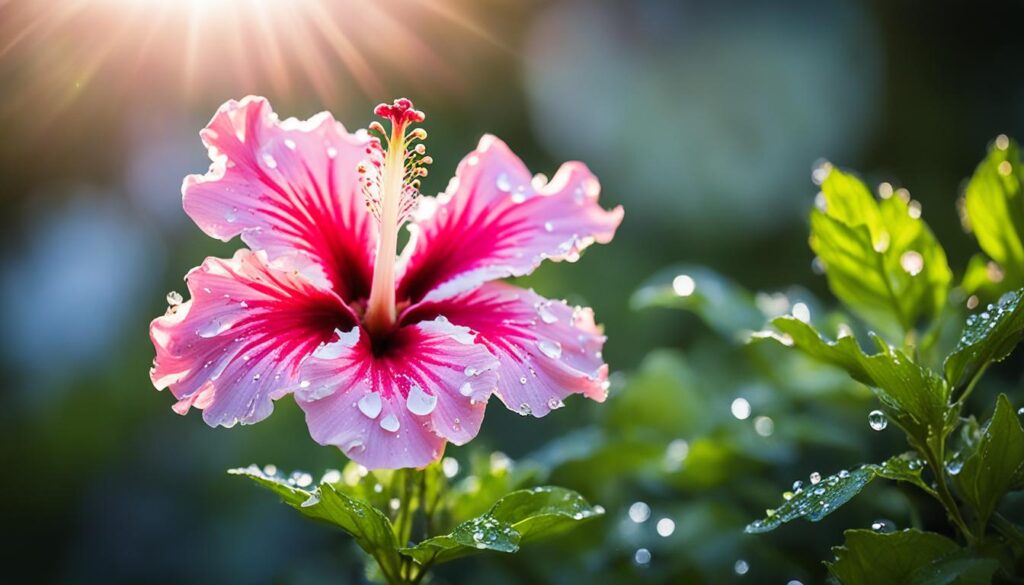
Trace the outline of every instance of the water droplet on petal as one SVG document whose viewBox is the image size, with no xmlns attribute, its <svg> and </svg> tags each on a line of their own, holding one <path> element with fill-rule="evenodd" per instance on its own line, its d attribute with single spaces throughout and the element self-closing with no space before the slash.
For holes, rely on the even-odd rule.
<svg viewBox="0 0 1024 585">
<path fill-rule="evenodd" d="M 394 414 L 389 414 L 383 418 L 380 422 L 381 428 L 389 432 L 395 432 L 399 430 L 400 426 L 400 422 Z"/>
<path fill-rule="evenodd" d="M 407 407 L 413 414 L 423 416 L 430 414 L 435 409 L 438 400 L 437 396 L 426 393 L 419 385 L 413 384 L 409 391 L 406 403 Z"/>
<path fill-rule="evenodd" d="M 543 303 L 537 306 L 537 313 L 540 318 L 544 323 L 549 324 L 553 324 L 558 320 L 556 315 L 551 311 L 547 303 Z"/>
<path fill-rule="evenodd" d="M 467 397 L 471 396 L 473 392 L 473 388 L 471 382 L 464 382 L 460 388 L 460 395 Z"/>
<path fill-rule="evenodd" d="M 511 191 L 512 187 L 508 177 L 504 172 L 497 177 L 496 186 L 500 191 L 507 192 Z"/>
<path fill-rule="evenodd" d="M 561 346 L 558 342 L 547 340 L 542 340 L 537 343 L 538 347 L 543 354 L 552 359 L 559 359 L 562 354 L 562 350 Z"/>
<path fill-rule="evenodd" d="M 359 399 L 357 406 L 360 411 L 366 416 L 372 419 L 376 418 L 380 413 L 382 409 L 382 400 L 380 394 L 375 392 L 369 392 Z"/>
<path fill-rule="evenodd" d="M 173 307 L 179 305 L 183 302 L 183 298 L 181 294 L 176 291 L 169 291 L 166 296 L 166 300 L 169 306 Z"/>
</svg>

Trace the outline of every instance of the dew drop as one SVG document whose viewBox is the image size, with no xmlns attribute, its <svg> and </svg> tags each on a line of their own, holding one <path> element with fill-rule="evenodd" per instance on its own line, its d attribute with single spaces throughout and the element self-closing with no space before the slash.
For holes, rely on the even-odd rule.
<svg viewBox="0 0 1024 585">
<path fill-rule="evenodd" d="M 525 403 L 521 403 L 516 411 L 522 416 L 527 416 L 532 414 L 532 409 L 529 404 Z"/>
<path fill-rule="evenodd" d="M 264 153 L 262 157 L 264 162 L 266 166 L 272 169 L 277 168 L 277 162 L 275 158 L 269 153 Z"/>
<path fill-rule="evenodd" d="M 810 481 L 811 484 L 814 485 L 818 484 L 821 480 L 821 476 L 819 472 L 812 472 L 809 477 Z"/>
<path fill-rule="evenodd" d="M 874 410 L 869 413 L 868 417 L 869 427 L 875 431 L 881 431 L 886 429 L 888 425 L 887 415 L 882 410 Z"/>
<path fill-rule="evenodd" d="M 435 409 L 438 400 L 437 396 L 426 393 L 419 385 L 413 384 L 409 391 L 406 403 L 408 409 L 415 415 L 424 416 L 430 414 Z"/>
<path fill-rule="evenodd" d="M 552 359 L 559 359 L 562 354 L 562 347 L 558 342 L 547 340 L 542 340 L 537 343 L 538 347 L 543 354 Z"/>
<path fill-rule="evenodd" d="M 231 322 L 223 318 L 213 318 L 204 324 L 196 330 L 196 334 L 201 337 L 206 338 L 214 337 L 228 330 L 231 326 Z"/>
<path fill-rule="evenodd" d="M 545 324 L 552 324 L 558 321 L 557 316 L 551 311 L 551 310 L 547 303 L 543 303 L 537 306 L 537 312 L 538 316 Z"/>
<path fill-rule="evenodd" d="M 471 382 L 464 382 L 460 388 L 460 395 L 467 397 L 471 396 L 473 392 L 473 388 Z"/>
<path fill-rule="evenodd" d="M 389 432 L 394 432 L 398 431 L 400 427 L 400 423 L 396 416 L 391 413 L 383 418 L 380 422 L 381 428 Z"/>
<path fill-rule="evenodd" d="M 511 191 L 512 187 L 508 177 L 504 172 L 497 177 L 496 186 L 500 191 L 507 192 Z"/>
<path fill-rule="evenodd" d="M 183 302 L 183 298 L 181 294 L 176 291 L 171 291 L 167 293 L 166 298 L 167 304 L 172 307 L 179 305 Z"/>
<path fill-rule="evenodd" d="M 382 400 L 380 394 L 375 392 L 369 392 L 359 399 L 357 403 L 357 407 L 363 414 L 369 418 L 374 419 L 379 415 L 382 409 Z"/>
<path fill-rule="evenodd" d="M 871 529 L 876 532 L 883 533 L 889 533 L 894 532 L 896 528 L 895 524 L 891 521 L 886 519 L 878 519 L 871 524 Z"/>
</svg>

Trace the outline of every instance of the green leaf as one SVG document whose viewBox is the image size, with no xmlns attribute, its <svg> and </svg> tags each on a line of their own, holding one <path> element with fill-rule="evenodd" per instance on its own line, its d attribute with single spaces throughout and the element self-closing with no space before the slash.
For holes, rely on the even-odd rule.
<svg viewBox="0 0 1024 585">
<path fill-rule="evenodd" d="M 938 534 L 908 529 L 891 533 L 881 533 L 868 530 L 846 530 L 844 546 L 832 548 L 837 560 L 826 564 L 832 575 L 844 585 L 902 585 L 919 582 L 913 579 L 916 574 L 949 555 L 959 551 L 958 545 L 951 540 Z M 945 581 L 930 580 L 921 582 L 941 583 Z"/>
<path fill-rule="evenodd" d="M 911 207 L 901 196 L 891 196 L 878 202 L 858 178 L 828 166 L 829 173 L 821 184 L 825 209 L 812 211 L 810 245 L 824 265 L 831 290 L 843 303 L 878 330 L 895 340 L 917 326 L 922 319 L 934 319 L 945 305 L 952 274 L 943 250 L 920 217 L 920 206 Z"/>
<path fill-rule="evenodd" d="M 981 247 L 1003 269 L 1005 286 L 1012 288 L 1024 287 L 1024 243 L 1020 240 L 1024 232 L 1024 198 L 1022 194 L 1022 182 L 1024 175 L 1017 144 L 1001 135 L 990 148 L 987 157 L 979 164 L 966 189 L 965 208 L 967 219 Z"/>
<path fill-rule="evenodd" d="M 874 340 L 880 351 L 872 355 L 865 354 L 853 336 L 844 336 L 835 341 L 826 340 L 811 326 L 795 318 L 782 316 L 771 323 L 782 335 L 770 333 L 766 335 L 786 345 L 793 346 L 810 356 L 843 369 L 854 379 L 873 388 L 893 419 L 920 441 L 928 437 L 930 430 L 938 436 L 943 436 L 951 422 L 952 412 L 948 404 L 950 388 L 943 378 L 934 372 L 917 364 L 900 351 L 893 348 L 876 336 Z"/>
<path fill-rule="evenodd" d="M 981 253 L 971 256 L 960 285 L 966 295 L 975 295 L 986 302 L 997 299 L 1007 288 L 1005 281 L 1005 275 L 1001 267 Z"/>
<path fill-rule="evenodd" d="M 806 518 L 813 522 L 819 521 L 849 501 L 877 477 L 891 480 L 912 483 L 930 493 L 931 489 L 926 485 L 921 476 L 925 463 L 912 451 L 892 458 L 881 464 L 866 464 L 851 473 L 845 470 L 821 480 L 816 484 L 802 485 L 793 492 L 788 492 L 783 496 L 787 499 L 783 505 L 769 513 L 765 519 L 756 521 L 748 525 L 744 531 L 751 533 L 760 533 L 767 532 L 798 518 Z"/>
<path fill-rule="evenodd" d="M 448 534 L 427 539 L 412 547 L 401 549 L 401 553 L 414 559 L 421 564 L 441 563 L 483 550 L 511 553 L 518 551 L 520 546 L 526 543 L 566 531 L 581 523 L 602 515 L 603 509 L 590 505 L 582 496 L 570 490 L 556 487 L 541 487 L 513 492 L 500 499 L 487 513 L 458 525 Z"/>
<path fill-rule="evenodd" d="M 982 430 L 982 435 L 976 450 L 966 458 L 959 473 L 953 476 L 954 482 L 961 497 L 971 504 L 982 521 L 986 523 L 999 501 L 1007 492 L 1024 484 L 1024 429 L 1008 398 L 1003 394 L 998 397 L 994 414 Z"/>
<path fill-rule="evenodd" d="M 757 307 L 750 293 L 722 275 L 701 266 L 679 265 L 662 271 L 653 277 L 634 294 L 631 300 L 632 307 L 636 309 L 663 307 L 684 309 L 695 313 L 713 330 L 723 337 L 729 339 L 737 339 L 745 332 L 762 328 L 767 318 Z"/>
<path fill-rule="evenodd" d="M 995 305 L 990 305 L 981 314 L 968 316 L 964 330 L 956 348 L 946 359 L 944 365 L 947 380 L 951 386 L 956 387 L 966 384 L 976 375 L 978 371 L 990 363 L 1000 361 L 1009 355 L 1024 336 L 1024 303 L 1020 302 L 1024 294 L 1024 289 L 1008 292 Z"/>
<path fill-rule="evenodd" d="M 852 472 L 844 471 L 820 480 L 817 484 L 810 484 L 796 489 L 794 493 L 786 493 L 787 501 L 774 511 L 770 511 L 766 518 L 749 524 L 744 530 L 748 533 L 762 533 L 771 531 L 786 523 L 799 518 L 806 518 L 813 522 L 819 521 L 840 507 L 851 499 L 876 477 L 874 466 L 863 466 Z"/>
<path fill-rule="evenodd" d="M 391 522 L 382 512 L 368 503 L 342 494 L 334 484 L 323 483 L 309 490 L 297 486 L 281 477 L 266 474 L 255 465 L 247 468 L 232 469 L 227 473 L 246 477 L 280 496 L 284 502 L 309 518 L 336 526 L 351 535 L 362 549 L 376 559 L 385 573 L 395 574 L 401 563 Z"/>
<path fill-rule="evenodd" d="M 877 476 L 894 481 L 900 481 L 913 484 L 927 492 L 931 492 L 931 489 L 922 478 L 922 472 L 926 463 L 914 452 L 909 452 L 891 458 L 882 464 L 872 467 Z"/>
</svg>

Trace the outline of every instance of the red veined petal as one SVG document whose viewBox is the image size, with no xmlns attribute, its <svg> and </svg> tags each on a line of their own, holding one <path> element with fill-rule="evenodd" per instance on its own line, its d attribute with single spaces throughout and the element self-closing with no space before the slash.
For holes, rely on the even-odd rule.
<svg viewBox="0 0 1024 585">
<path fill-rule="evenodd" d="M 151 377 L 157 389 L 169 388 L 179 401 L 174 410 L 182 415 L 191 407 L 202 408 L 204 420 L 211 426 L 255 423 L 267 417 L 273 410 L 272 402 L 294 385 L 299 363 L 338 329 L 353 327 L 356 317 L 333 292 L 317 288 L 299 275 L 270 267 L 261 253 L 239 250 L 231 260 L 209 258 L 186 277 L 192 300 L 170 308 L 167 314 L 152 321 L 150 335 L 157 352 Z"/>
<path fill-rule="evenodd" d="M 291 265 L 322 285 L 325 281 L 347 302 L 368 296 L 377 227 L 367 212 L 358 182 L 357 165 L 366 157 L 371 138 L 363 134 L 350 134 L 326 111 L 301 122 L 293 118 L 280 122 L 265 99 L 251 96 L 239 101 L 232 100 L 221 106 L 201 135 L 213 161 L 206 175 L 189 175 L 182 184 L 184 209 L 207 235 L 226 241 L 238 235 L 253 250 L 264 250 L 272 261 L 287 258 Z"/>
<path fill-rule="evenodd" d="M 608 370 L 601 353 L 605 338 L 595 323 L 593 313 L 589 308 L 571 307 L 564 302 L 548 300 L 532 291 L 501 283 L 488 283 L 475 290 L 444 301 L 424 303 L 410 309 L 401 320 L 410 323 L 443 315 L 453 323 L 467 327 L 478 335 L 478 342 L 486 346 L 500 362 L 496 394 L 509 409 L 539 417 L 562 405 L 562 400 L 577 392 L 601 403 L 606 396 Z"/>
<path fill-rule="evenodd" d="M 432 215 L 417 220 L 405 259 L 405 268 L 399 284 L 398 298 L 417 302 L 421 300 L 440 300 L 474 288 L 485 282 L 511 276 L 521 276 L 533 271 L 545 258 L 556 260 L 573 260 L 592 242 L 608 243 L 624 215 L 621 206 L 607 212 L 597 202 L 600 187 L 597 180 L 584 164 L 577 162 L 564 163 L 551 181 L 544 184 L 534 181 L 522 161 L 499 139 L 489 135 L 480 140 L 479 146 L 462 161 L 448 190 L 436 199 Z M 427 199 L 421 205 L 430 205 Z"/>
<path fill-rule="evenodd" d="M 356 336 L 347 335 L 320 348 L 301 368 L 301 381 L 294 397 L 304 411 L 312 437 L 321 444 L 337 446 L 352 460 L 372 469 L 422 467 L 442 456 L 446 442 L 462 445 L 477 435 L 483 419 L 486 402 L 494 389 L 498 363 L 485 347 L 475 343 L 471 331 L 440 318 L 432 321 L 423 321 L 397 330 L 381 348 L 362 331 Z"/>
</svg>

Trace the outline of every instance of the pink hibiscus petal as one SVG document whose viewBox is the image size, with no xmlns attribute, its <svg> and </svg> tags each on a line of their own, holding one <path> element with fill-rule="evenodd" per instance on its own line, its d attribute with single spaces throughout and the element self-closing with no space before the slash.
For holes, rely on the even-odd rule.
<svg viewBox="0 0 1024 585">
<path fill-rule="evenodd" d="M 201 135 L 213 161 L 206 175 L 189 175 L 182 186 L 185 211 L 207 235 L 226 241 L 238 235 L 253 250 L 264 250 L 271 260 L 289 259 L 290 265 L 324 286 L 328 283 L 346 302 L 368 296 L 377 226 L 367 213 L 358 182 L 357 165 L 366 157 L 371 138 L 364 133 L 350 134 L 325 111 L 303 122 L 292 118 L 280 122 L 265 99 L 251 96 L 239 101 L 232 100 L 221 106 Z"/>
<path fill-rule="evenodd" d="M 469 330 L 440 318 L 424 321 L 398 329 L 382 346 L 374 347 L 374 341 L 363 332 L 342 335 L 338 340 L 320 347 L 300 368 L 301 381 L 294 396 L 304 412 L 312 437 L 321 444 L 337 446 L 352 460 L 373 469 L 424 466 L 441 457 L 446 441 L 461 445 L 475 437 L 481 425 L 487 400 L 495 388 L 498 361 L 481 345 L 474 343 L 474 336 Z"/>
<path fill-rule="evenodd" d="M 152 321 L 150 333 L 157 355 L 150 375 L 157 389 L 169 388 L 178 401 L 173 410 L 183 415 L 191 407 L 202 408 L 204 420 L 211 426 L 254 423 L 266 418 L 273 410 L 272 403 L 296 383 L 299 363 L 338 329 L 352 328 L 356 317 L 334 293 L 316 287 L 299 275 L 269 267 L 263 254 L 240 249 L 231 260 L 209 258 L 186 277 L 192 300 L 170 308 L 167 314 Z"/>
<path fill-rule="evenodd" d="M 501 283 L 488 283 L 475 290 L 444 301 L 424 303 L 409 310 L 402 318 L 404 323 L 444 315 L 453 323 L 467 327 L 478 334 L 478 339 L 500 362 L 496 394 L 508 408 L 525 415 L 543 416 L 553 409 L 561 407 L 564 399 L 577 392 L 601 403 L 606 398 L 608 370 L 601 353 L 605 338 L 595 323 L 593 313 L 589 308 L 571 307 L 564 302 L 548 300 L 532 291 Z"/>
<path fill-rule="evenodd" d="M 499 139 L 489 135 L 482 138 L 478 147 L 462 161 L 446 193 L 438 196 L 432 213 L 418 220 L 413 230 L 414 237 L 404 255 L 405 267 L 399 286 L 398 298 L 417 302 L 421 300 L 441 300 L 472 289 L 487 281 L 530 273 L 545 259 L 575 261 L 581 251 L 593 242 L 606 243 L 611 240 L 624 215 L 621 206 L 607 212 L 597 203 L 600 187 L 597 180 L 584 164 L 577 162 L 564 163 L 550 182 L 535 181 L 521 160 Z M 430 203 L 424 201 L 424 209 L 431 209 Z"/>
</svg>

